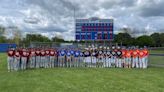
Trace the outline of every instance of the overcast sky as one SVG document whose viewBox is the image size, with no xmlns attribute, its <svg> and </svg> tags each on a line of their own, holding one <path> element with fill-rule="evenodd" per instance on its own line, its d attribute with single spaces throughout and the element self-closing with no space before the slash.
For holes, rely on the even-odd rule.
<svg viewBox="0 0 164 92">
<path fill-rule="evenodd" d="M 51 37 L 55 35 L 63 35 L 64 39 L 69 40 L 75 39 L 74 38 L 74 17 L 73 19 L 74 11 L 74 7 L 76 11 L 76 18 L 87 18 L 91 17 L 108 18 L 113 18 L 114 20 L 114 27 L 115 31 L 119 32 L 119 29 L 123 27 L 128 27 L 139 30 L 150 30 L 150 32 L 160 32 L 164 31 L 164 0 L 0 0 L 0 25 L 7 26 L 5 27 L 12 26 L 18 26 L 20 30 L 21 29 L 24 34 L 27 33 L 40 33 L 46 36 Z"/>
</svg>

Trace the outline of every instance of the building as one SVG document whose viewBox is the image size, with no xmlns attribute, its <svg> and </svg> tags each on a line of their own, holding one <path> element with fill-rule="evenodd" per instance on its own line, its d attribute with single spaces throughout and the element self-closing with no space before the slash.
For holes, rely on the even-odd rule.
<svg viewBox="0 0 164 92">
<path fill-rule="evenodd" d="M 95 17 L 91 17 L 93 18 L 85 19 L 76 19 L 75 22 L 76 22 L 75 24 L 76 28 L 75 26 L 76 33 L 75 34 L 75 39 L 80 41 L 83 40 L 95 40 L 97 41 L 106 40 L 110 41 L 108 40 L 113 40 L 113 19 L 102 19 Z"/>
</svg>

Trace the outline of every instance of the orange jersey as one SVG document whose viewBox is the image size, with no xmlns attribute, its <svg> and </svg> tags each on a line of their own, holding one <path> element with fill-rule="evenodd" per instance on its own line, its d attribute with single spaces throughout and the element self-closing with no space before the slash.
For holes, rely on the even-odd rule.
<svg viewBox="0 0 164 92">
<path fill-rule="evenodd" d="M 148 51 L 149 50 L 145 49 L 143 51 L 146 57 L 149 53 Z"/>
<path fill-rule="evenodd" d="M 128 51 L 126 51 L 126 57 L 129 58 L 131 57 L 131 53 L 128 49 Z"/>
<path fill-rule="evenodd" d="M 138 55 L 138 54 L 137 50 L 133 50 L 132 55 L 135 59 Z"/>
<path fill-rule="evenodd" d="M 122 50 L 122 57 L 126 57 L 126 50 L 124 50 L 126 49 Z"/>
<path fill-rule="evenodd" d="M 140 50 L 139 53 L 139 58 L 143 58 L 145 55 L 143 50 Z"/>
</svg>

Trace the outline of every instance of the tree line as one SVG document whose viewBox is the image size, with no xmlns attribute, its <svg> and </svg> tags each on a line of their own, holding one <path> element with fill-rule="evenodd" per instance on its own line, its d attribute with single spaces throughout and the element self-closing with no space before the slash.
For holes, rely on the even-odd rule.
<svg viewBox="0 0 164 92">
<path fill-rule="evenodd" d="M 164 47 L 164 33 L 154 33 L 150 35 L 145 35 L 134 37 L 132 37 L 130 33 L 126 31 L 125 32 L 116 34 L 115 33 L 113 42 L 116 43 L 126 46 L 141 46 L 158 47 Z M 59 36 L 55 36 L 51 38 L 49 38 L 40 34 L 26 34 L 26 36 L 24 37 L 22 37 L 22 34 L 20 30 L 16 27 L 14 27 L 13 37 L 8 37 L 8 34 L 5 34 L 5 32 L 6 28 L 1 26 L 0 27 L 0 43 L 16 43 L 18 45 L 25 46 L 29 46 L 30 44 L 30 42 L 60 42 L 58 43 L 63 42 L 76 42 L 74 41 L 67 41 L 63 39 L 63 38 Z"/>
</svg>

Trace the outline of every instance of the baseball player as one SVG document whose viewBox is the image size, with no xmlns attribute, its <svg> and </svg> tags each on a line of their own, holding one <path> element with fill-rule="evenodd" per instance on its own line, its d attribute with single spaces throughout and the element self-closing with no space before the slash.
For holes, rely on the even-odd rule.
<svg viewBox="0 0 164 92">
<path fill-rule="evenodd" d="M 124 67 L 128 68 L 131 68 L 131 54 L 130 49 L 127 49 L 126 52 L 126 66 Z"/>
<path fill-rule="evenodd" d="M 126 62 L 126 48 L 124 46 L 121 51 L 122 53 L 122 67 L 125 68 L 126 64 L 125 60 Z"/>
<path fill-rule="evenodd" d="M 30 60 L 30 68 L 35 68 L 35 63 L 36 65 L 35 58 L 36 58 L 35 49 L 34 48 L 29 51 L 30 53 L 29 62 Z"/>
<path fill-rule="evenodd" d="M 102 67 L 103 65 L 103 50 L 101 46 L 100 47 L 100 48 L 98 52 L 98 67 Z"/>
<path fill-rule="evenodd" d="M 14 69 L 14 62 L 15 50 L 14 50 L 11 48 L 9 48 L 7 53 L 8 55 L 7 61 L 9 62 L 7 62 L 8 68 L 8 72 L 15 70 Z"/>
<path fill-rule="evenodd" d="M 21 69 L 24 70 L 26 69 L 27 65 L 27 50 L 25 49 L 22 50 L 21 59 Z"/>
<path fill-rule="evenodd" d="M 145 68 L 144 63 L 145 63 L 144 60 L 144 55 L 145 57 L 144 52 L 142 48 L 140 48 L 139 53 L 139 67 L 141 68 Z"/>
<path fill-rule="evenodd" d="M 83 67 L 84 57 L 84 53 L 81 49 L 80 54 L 80 67 Z"/>
<path fill-rule="evenodd" d="M 106 56 L 107 58 L 107 51 L 105 46 L 103 49 L 103 67 L 107 67 Z"/>
<path fill-rule="evenodd" d="M 145 47 L 147 46 L 144 46 L 144 50 L 143 50 L 145 55 L 144 59 L 145 63 L 145 67 L 143 68 L 147 68 L 148 66 L 148 60 L 149 52 L 147 48 Z"/>
<path fill-rule="evenodd" d="M 89 58 L 90 54 L 89 49 L 87 48 L 85 48 L 84 55 L 85 59 L 84 57 L 85 68 L 86 67 L 88 66 L 88 62 L 90 62 Z"/>
<path fill-rule="evenodd" d="M 75 52 L 73 48 L 71 48 L 71 64 L 74 68 L 75 66 L 75 60 L 74 55 L 75 57 Z"/>
<path fill-rule="evenodd" d="M 140 53 L 137 52 L 137 48 L 134 48 L 133 52 L 132 53 L 132 68 L 139 68 L 139 66 L 138 63 L 139 65 L 138 58 L 138 54 Z"/>
<path fill-rule="evenodd" d="M 72 66 L 71 63 L 71 52 L 69 48 L 66 52 L 66 65 L 67 67 L 71 67 Z"/>
<path fill-rule="evenodd" d="M 48 67 L 53 68 L 54 68 L 55 60 L 54 62 L 55 58 L 55 53 L 54 49 L 51 48 L 49 53 L 50 61 L 49 60 L 50 64 L 49 63 L 50 66 Z"/>
<path fill-rule="evenodd" d="M 51 64 L 49 52 L 50 52 L 49 48 L 48 47 L 45 51 L 45 68 L 51 68 L 52 65 Z"/>
<path fill-rule="evenodd" d="M 66 50 L 64 49 L 63 48 L 60 52 L 60 58 L 59 65 L 60 67 L 64 67 L 65 60 Z"/>
<path fill-rule="evenodd" d="M 40 66 L 42 68 L 46 68 L 45 63 L 46 57 L 45 56 L 46 54 L 44 49 L 40 49 L 42 50 L 40 52 L 41 56 L 40 59 L 41 57 Z"/>
<path fill-rule="evenodd" d="M 76 50 L 74 56 L 74 66 L 77 67 L 79 66 L 79 59 L 80 51 L 78 50 Z"/>
<path fill-rule="evenodd" d="M 91 52 L 92 64 L 92 65 L 96 66 L 97 59 L 96 58 L 97 56 L 97 52 L 96 48 L 93 48 L 93 51 Z"/>
<path fill-rule="evenodd" d="M 121 68 L 122 66 L 122 52 L 120 47 L 118 45 L 116 53 L 117 60 L 116 61 L 116 67 L 117 67 Z"/>
<path fill-rule="evenodd" d="M 106 56 L 107 67 L 111 67 L 111 55 L 112 57 L 111 53 L 110 49 L 111 48 L 107 47 L 107 51 Z"/>
<path fill-rule="evenodd" d="M 116 63 L 116 51 L 114 46 L 113 45 L 111 52 L 112 56 L 111 57 L 111 62 L 112 68 L 114 66 L 115 68 L 116 64 L 115 61 Z"/>
<path fill-rule="evenodd" d="M 20 60 L 21 56 L 18 50 L 19 49 L 16 49 L 15 54 L 14 58 L 15 56 L 14 61 L 14 70 L 17 71 L 20 69 Z"/>
<path fill-rule="evenodd" d="M 37 48 L 35 52 L 36 58 L 36 68 L 39 68 L 41 64 L 41 53 L 39 48 Z"/>
<path fill-rule="evenodd" d="M 88 67 L 92 67 L 92 60 L 91 56 L 92 52 L 92 47 L 90 46 L 88 46 L 88 50 L 90 54 L 87 58 L 88 63 L 87 61 Z"/>
</svg>

